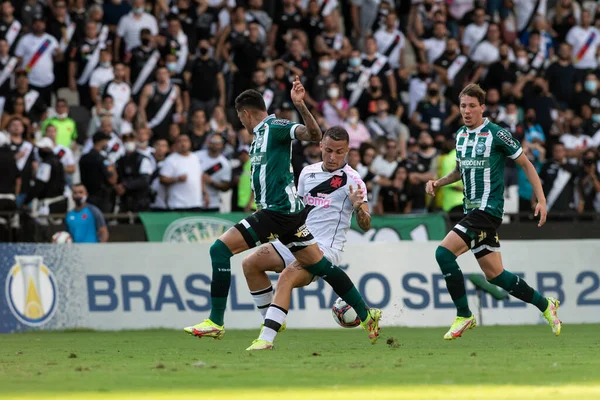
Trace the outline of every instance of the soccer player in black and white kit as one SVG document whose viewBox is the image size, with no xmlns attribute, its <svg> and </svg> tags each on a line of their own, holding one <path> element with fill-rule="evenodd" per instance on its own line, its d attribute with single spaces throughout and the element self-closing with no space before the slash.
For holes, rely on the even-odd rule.
<svg viewBox="0 0 600 400">
<path fill-rule="evenodd" d="M 338 125 L 326 130 L 320 145 L 323 161 L 305 167 L 301 172 L 298 183 L 298 193 L 309 212 L 306 222 L 307 226 L 314 236 L 324 256 L 334 264 L 339 266 L 346 241 L 346 234 L 349 228 L 354 214 L 361 229 L 367 232 L 370 228 L 371 218 L 368 205 L 366 188 L 358 172 L 348 165 L 345 160 L 349 150 L 349 136 L 347 131 Z M 276 239 L 270 243 L 263 245 L 243 260 L 242 267 L 251 293 L 257 307 L 264 318 L 271 302 L 289 310 L 292 288 L 309 285 L 315 277 L 298 263 L 289 249 Z M 282 272 L 278 280 L 275 298 L 267 271 Z M 264 328 L 259 339 L 264 339 Z M 273 341 L 270 337 L 265 340 Z"/>
</svg>

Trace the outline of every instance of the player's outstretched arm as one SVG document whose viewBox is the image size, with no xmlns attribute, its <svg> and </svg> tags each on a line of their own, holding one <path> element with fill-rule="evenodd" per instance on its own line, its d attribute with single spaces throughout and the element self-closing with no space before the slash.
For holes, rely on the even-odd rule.
<svg viewBox="0 0 600 400">
<path fill-rule="evenodd" d="M 461 179 L 460 167 L 459 167 L 458 161 L 454 170 L 445 176 L 438 180 L 431 180 L 426 183 L 426 191 L 430 196 L 435 196 L 435 188 L 437 188 L 451 184 Z"/>
<path fill-rule="evenodd" d="M 545 224 L 547 213 L 547 209 L 546 200 L 540 179 L 535 168 L 525 155 L 522 153 L 515 161 L 523 170 L 528 180 L 532 186 L 535 197 L 537 199 L 537 203 L 535 207 L 534 215 L 537 217 L 539 214 L 540 218 L 538 225 L 540 227 Z"/>
<path fill-rule="evenodd" d="M 315 119 L 306 106 L 305 101 L 304 103 L 305 90 L 297 75 L 296 75 L 291 92 L 291 99 L 302 117 L 305 126 L 300 126 L 296 128 L 294 134 L 297 139 L 305 141 L 320 141 L 322 137 L 321 129 Z"/>
</svg>

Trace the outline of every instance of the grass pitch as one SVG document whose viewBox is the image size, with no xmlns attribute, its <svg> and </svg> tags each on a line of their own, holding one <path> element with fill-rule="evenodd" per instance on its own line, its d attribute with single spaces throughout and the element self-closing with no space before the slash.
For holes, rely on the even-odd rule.
<svg viewBox="0 0 600 400">
<path fill-rule="evenodd" d="M 444 328 L 426 329 L 384 328 L 379 343 L 371 346 L 361 329 L 312 330 L 288 330 L 277 337 L 276 350 L 250 353 L 244 350 L 257 335 L 259 331 L 228 331 L 223 340 L 197 339 L 178 331 L 163 330 L 108 332 L 33 332 L 0 336 L 0 399 L 219 399 L 351 399 L 355 398 L 398 399 L 512 399 L 538 399 L 568 397 L 572 399 L 600 399 L 600 325 L 565 325 L 559 339 L 553 336 L 548 325 L 511 327 L 478 327 L 454 342 L 443 341 Z"/>
</svg>

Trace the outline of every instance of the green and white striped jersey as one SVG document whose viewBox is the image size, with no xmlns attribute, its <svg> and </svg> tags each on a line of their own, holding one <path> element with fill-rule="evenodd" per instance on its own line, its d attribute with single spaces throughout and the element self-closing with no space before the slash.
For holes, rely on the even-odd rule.
<svg viewBox="0 0 600 400">
<path fill-rule="evenodd" d="M 514 160 L 521 155 L 522 149 L 519 142 L 515 140 L 509 132 L 497 125 L 490 122 L 486 118 L 482 125 L 470 131 L 465 125 L 456 132 L 456 158 L 459 166 L 464 187 L 464 209 L 466 213 L 475 209 L 479 209 L 499 218 L 503 218 L 504 208 L 504 170 L 507 156 Z"/>
<path fill-rule="evenodd" d="M 269 115 L 253 129 L 254 139 L 250 147 L 251 175 L 251 182 L 256 204 L 258 209 L 266 209 L 285 214 L 294 214 L 300 212 L 304 206 L 296 191 L 291 163 L 291 156 L 292 142 L 296 128 L 300 125 L 285 119 L 278 119 L 273 115 Z"/>
</svg>

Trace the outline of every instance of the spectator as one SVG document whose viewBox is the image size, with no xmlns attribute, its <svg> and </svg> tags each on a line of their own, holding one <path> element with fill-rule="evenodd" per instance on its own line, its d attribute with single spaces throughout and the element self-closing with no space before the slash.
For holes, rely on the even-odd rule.
<svg viewBox="0 0 600 400">
<path fill-rule="evenodd" d="M 14 152 L 9 145 L 8 139 L 3 136 L 0 139 L 0 169 L 2 173 L 0 176 L 0 212 L 11 212 L 17 210 L 17 198 L 20 194 L 21 178 L 21 172 L 17 165 Z M 3 216 L 0 220 L 0 225 L 7 225 L 8 221 Z M 0 240 L 7 241 L 5 236 L 0 236 Z"/>
<path fill-rule="evenodd" d="M 600 108 L 600 91 L 598 87 L 598 77 L 593 73 L 589 73 L 585 76 L 584 87 L 584 91 L 580 93 L 577 97 L 577 102 L 578 106 L 577 111 L 581 114 L 581 106 L 587 105 L 593 109 Z"/>
<path fill-rule="evenodd" d="M 516 167 L 517 171 L 519 202 L 519 212 L 530 212 L 535 209 L 535 202 L 533 202 L 533 189 L 522 168 L 517 165 Z M 546 160 L 546 152 L 545 147 L 538 142 L 530 143 L 525 142 L 523 145 L 523 153 L 529 160 L 535 168 L 538 173 L 539 173 Z"/>
<path fill-rule="evenodd" d="M 311 60 L 308 56 L 306 46 L 299 37 L 293 37 L 289 44 L 289 52 L 285 54 L 281 57 L 281 60 L 288 70 L 293 74 L 299 76 L 303 84 L 306 85 L 308 80 L 314 74 Z"/>
<path fill-rule="evenodd" d="M 407 214 L 411 212 L 412 206 L 412 192 L 409 180 L 409 175 L 406 167 L 400 164 L 393 174 L 391 185 L 382 187 L 380 192 L 376 215 L 380 215 L 384 213 L 401 214 Z"/>
<path fill-rule="evenodd" d="M 547 207 L 548 211 L 562 212 L 575 211 L 574 197 L 579 171 L 579 166 L 567 162 L 566 156 L 565 145 L 561 143 L 555 143 L 552 149 L 552 159 L 548 160 L 543 166 L 540 172 L 540 176 L 547 201 Z M 537 201 L 533 197 L 532 202 Z"/>
<path fill-rule="evenodd" d="M 179 18 L 176 15 L 172 14 L 167 17 L 167 28 L 162 37 L 163 45 L 163 53 L 165 57 L 168 54 L 172 54 L 176 56 L 176 62 L 174 70 L 177 74 L 182 73 L 187 63 L 189 52 L 189 47 L 188 38 L 184 32 L 183 32 Z"/>
<path fill-rule="evenodd" d="M 368 130 L 364 124 L 360 119 L 358 109 L 355 107 L 351 107 L 348 113 L 348 117 L 344 124 L 344 128 L 348 131 L 350 140 L 349 143 L 349 149 L 359 149 L 362 143 L 369 142 L 371 141 L 371 136 Z"/>
<path fill-rule="evenodd" d="M 94 71 L 100 62 L 100 51 L 105 48 L 108 35 L 108 28 L 104 27 L 99 30 L 98 24 L 94 21 L 88 20 L 85 24 L 85 36 L 70 48 L 69 79 L 69 86 L 71 90 L 78 90 L 80 105 L 90 109 L 94 103 L 93 99 L 90 95 L 90 79 Z"/>
<path fill-rule="evenodd" d="M 403 33 L 398 30 L 398 24 L 396 12 L 390 12 L 385 18 L 385 26 L 381 28 L 374 33 L 374 37 L 376 41 L 378 49 L 381 49 L 381 54 L 387 57 L 390 67 L 395 70 L 406 67 L 405 55 L 406 39 Z"/>
<path fill-rule="evenodd" d="M 555 100 L 549 92 L 548 89 L 548 82 L 544 79 L 540 77 L 536 77 L 533 81 L 529 80 L 522 92 L 522 104 L 525 109 L 531 108 L 535 109 L 536 119 L 542 128 L 544 132 L 550 132 L 553 122 L 556 117 L 558 106 Z M 520 86 L 518 82 L 516 86 Z"/>
<path fill-rule="evenodd" d="M 114 102 L 114 111 L 113 115 L 117 116 L 120 120 L 124 108 L 131 98 L 131 87 L 126 81 L 126 66 L 122 63 L 116 63 L 113 68 L 114 78 L 108 81 L 104 84 L 100 93 L 102 98 L 106 95 L 110 95 Z"/>
<path fill-rule="evenodd" d="M 138 113 L 138 106 L 134 101 L 130 100 L 125 106 L 122 115 L 120 119 L 120 124 L 117 130 L 120 136 L 134 132 L 140 125 L 140 117 Z"/>
<path fill-rule="evenodd" d="M 347 37 L 340 33 L 338 24 L 339 18 L 338 12 L 336 10 L 330 14 L 323 17 L 324 30 L 315 38 L 314 48 L 317 55 L 327 55 L 331 58 L 329 73 L 335 73 L 337 67 L 338 70 L 341 65 L 340 61 L 347 59 L 352 51 L 352 47 Z"/>
<path fill-rule="evenodd" d="M 499 54 L 499 49 L 502 43 L 499 26 L 495 23 L 491 23 L 488 28 L 485 40 L 480 43 L 475 49 L 471 51 L 470 58 L 474 61 L 486 66 L 498 61 L 500 59 Z M 509 48 L 509 59 L 514 58 L 513 52 Z"/>
<path fill-rule="evenodd" d="M 536 121 L 536 114 L 535 109 L 529 108 L 526 112 L 524 126 L 524 137 L 526 142 L 531 143 L 536 140 L 544 144 L 546 140 L 546 137 L 542 128 Z"/>
<path fill-rule="evenodd" d="M 583 133 L 582 126 L 582 120 L 579 116 L 575 116 L 570 122 L 570 128 L 569 133 L 563 134 L 560 138 L 560 142 L 564 144 L 564 148 L 565 154 L 571 163 L 578 164 L 578 160 L 583 154 L 593 143 L 591 137 Z"/>
<path fill-rule="evenodd" d="M 150 206 L 153 211 L 163 210 L 163 211 L 167 209 L 167 187 L 160 182 L 160 173 L 169 150 L 168 142 L 164 139 L 159 139 L 155 141 L 152 154 L 153 156 L 154 163 L 156 167 L 151 178 L 151 183 L 150 185 L 152 202 Z"/>
<path fill-rule="evenodd" d="M 0 65 L 2 72 L 0 75 L 0 106 L 1 104 L 0 111 L 5 107 L 6 99 L 10 92 L 13 79 L 12 78 L 18 64 L 18 61 L 16 57 L 12 57 L 9 53 L 10 49 L 8 43 L 5 39 L 0 39 Z M 0 33 L 3 26 L 0 19 Z"/>
<path fill-rule="evenodd" d="M 171 210 L 191 211 L 193 210 L 197 211 L 204 205 L 207 198 L 204 194 L 200 164 L 197 157 L 191 151 L 191 142 L 188 136 L 184 135 L 177 136 L 175 144 L 175 152 L 166 158 L 160 170 L 160 183 L 168 187 L 167 192 L 167 207 Z"/>
<path fill-rule="evenodd" d="M 463 205 L 463 184 L 461 179 L 452 184 L 442 187 L 440 191 L 441 197 L 441 202 L 442 210 L 448 214 L 452 221 L 456 221 L 462 219 L 464 216 Z M 445 140 L 443 151 L 438 160 L 439 166 L 439 176 L 445 176 L 452 172 L 456 166 L 456 142 L 454 137 L 450 137 Z"/>
<path fill-rule="evenodd" d="M 377 75 L 384 84 L 382 87 L 385 94 L 395 100 L 397 95 L 396 80 L 392 68 L 388 62 L 386 56 L 378 52 L 378 45 L 376 39 L 371 37 L 366 39 L 365 44 L 365 52 L 362 56 L 362 64 L 364 68 L 368 70 L 371 76 Z M 353 101 L 349 102 L 353 105 Z"/>
<path fill-rule="evenodd" d="M 18 41 L 19 37 L 22 33 L 22 29 L 23 27 L 20 21 L 14 17 L 14 13 L 15 9 L 11 0 L 2 0 L 0 3 L 0 11 L 1 15 L 0 24 L 0 36 L 7 42 L 9 50 L 12 50 Z"/>
<path fill-rule="evenodd" d="M 205 202 L 206 205 L 202 207 L 203 211 L 212 212 L 220 212 L 221 197 L 220 192 L 225 192 L 230 189 L 232 177 L 232 171 L 230 162 L 222 153 L 226 142 L 222 136 L 213 134 L 208 138 L 206 149 L 195 153 L 199 160 L 202 172 L 202 182 L 206 189 L 206 194 L 207 198 Z"/>
<path fill-rule="evenodd" d="M 69 105 L 65 99 L 57 99 L 55 110 L 56 116 L 46 119 L 42 124 L 42 130 L 45 130 L 46 126 L 50 124 L 55 125 L 57 133 L 55 141 L 57 143 L 70 148 L 74 148 L 76 145 L 75 139 L 78 137 L 76 125 L 74 120 L 68 116 L 69 114 Z"/>
<path fill-rule="evenodd" d="M 558 60 L 549 66 L 545 74 L 545 78 L 549 83 L 549 90 L 556 100 L 560 109 L 564 110 L 572 101 L 577 81 L 575 68 L 572 63 L 571 58 L 571 48 L 569 44 L 565 43 L 561 43 L 558 52 Z"/>
<path fill-rule="evenodd" d="M 118 132 L 120 135 L 121 121 L 120 116 L 117 112 L 112 95 L 105 94 L 102 98 L 101 103 L 92 109 L 92 118 L 89 122 L 88 127 L 87 137 L 91 138 L 96 131 L 100 128 L 102 120 L 106 118 L 110 119 L 112 128 L 111 131 Z"/>
<path fill-rule="evenodd" d="M 53 36 L 58 43 L 58 48 L 61 54 L 65 54 L 76 30 L 76 24 L 71 19 L 68 13 L 66 0 L 54 0 L 51 9 L 52 15 L 49 19 L 47 26 L 46 32 Z M 54 69 L 55 81 L 53 85 L 53 91 L 68 86 L 68 75 L 64 73 L 67 69 L 67 62 L 63 59 L 54 61 Z"/>
<path fill-rule="evenodd" d="M 494 123 L 498 123 L 504 120 L 506 116 L 506 111 L 504 106 L 500 105 L 500 94 L 498 90 L 494 88 L 487 90 L 486 109 L 483 115 L 488 118 Z"/>
<path fill-rule="evenodd" d="M 422 41 L 416 40 L 413 42 L 419 51 L 419 58 L 422 60 L 431 64 L 441 56 L 442 56 L 445 51 L 447 38 L 448 33 L 445 24 L 441 22 L 437 22 L 434 26 L 434 32 L 433 37 L 426 39 Z"/>
<path fill-rule="evenodd" d="M 574 61 L 574 66 L 577 71 L 578 81 L 582 81 L 588 69 L 596 69 L 598 66 L 597 57 L 600 47 L 600 31 L 595 27 L 590 25 L 592 21 L 589 11 L 585 10 L 581 12 L 581 21 L 580 25 L 574 27 L 569 30 L 565 40 L 572 46 L 572 54 Z"/>
<path fill-rule="evenodd" d="M 485 39 L 489 24 L 486 20 L 486 14 L 484 8 L 476 8 L 473 13 L 473 22 L 468 25 L 463 33 L 461 44 L 463 54 L 470 55 L 477 47 L 481 43 L 485 40 Z"/>
<path fill-rule="evenodd" d="M 257 67 L 261 67 L 264 60 L 264 46 L 260 40 L 260 24 L 253 22 L 248 24 L 248 34 L 247 38 L 232 42 L 230 53 L 233 53 L 233 64 L 236 70 L 234 74 L 233 83 L 233 89 L 234 97 L 251 86 L 252 75 Z"/>
<path fill-rule="evenodd" d="M 581 175 L 579 181 L 579 186 L 580 200 L 578 208 L 578 212 L 600 212 L 600 186 L 599 173 L 597 163 L 598 162 L 595 151 L 590 149 L 584 152 L 582 158 L 582 164 Z"/>
<path fill-rule="evenodd" d="M 251 23 L 255 23 L 259 30 L 259 40 L 261 44 L 266 45 L 267 39 L 267 32 L 271 30 L 272 21 L 271 17 L 263 10 L 263 0 L 248 0 L 248 9 L 246 13 L 246 18 L 247 22 Z"/>
<path fill-rule="evenodd" d="M 117 61 L 119 61 L 121 56 L 142 44 L 140 34 L 142 29 L 148 29 L 153 36 L 158 35 L 158 26 L 155 17 L 144 11 L 145 0 L 131 0 L 132 11 L 124 16 L 119 20 L 115 42 L 114 54 Z"/>
<path fill-rule="evenodd" d="M 202 109 L 205 114 L 210 114 L 217 104 L 225 106 L 226 93 L 224 77 L 219 64 L 211 55 L 213 51 L 208 40 L 200 40 L 198 50 L 198 56 L 189 63 L 184 75 L 186 82 L 191 88 L 191 110 Z"/>
<path fill-rule="evenodd" d="M 270 51 L 270 56 L 274 58 L 278 55 L 284 54 L 286 50 L 286 42 L 288 42 L 292 35 L 299 31 L 302 31 L 302 11 L 296 4 L 296 0 L 282 0 L 282 12 L 276 16 L 269 33 L 268 47 Z"/>
<path fill-rule="evenodd" d="M 303 168 L 307 166 L 321 161 L 321 152 L 319 147 L 319 143 L 315 142 L 308 142 L 300 155 L 296 157 L 292 157 L 292 163 L 294 175 L 295 184 L 297 185 L 300 174 Z"/>
<path fill-rule="evenodd" d="M 399 154 L 397 141 L 392 139 L 388 139 L 385 143 L 384 154 L 377 155 L 373 161 L 371 166 L 371 170 L 374 175 L 373 180 L 373 204 L 379 204 L 379 192 L 382 186 L 390 186 L 394 171 L 395 171 L 398 165 L 398 158 Z"/>
<path fill-rule="evenodd" d="M 384 95 L 381 82 L 378 76 L 371 76 L 369 79 L 369 86 L 367 90 L 363 92 L 361 90 L 361 96 L 359 101 L 357 104 L 361 119 L 366 120 L 370 117 L 377 115 L 379 101 L 385 101 L 388 105 L 391 98 L 388 96 Z M 352 95 L 349 104 L 352 105 L 354 95 Z"/>
<path fill-rule="evenodd" d="M 348 101 L 341 96 L 340 89 L 337 83 L 331 82 L 327 91 L 327 100 L 321 102 L 319 106 L 319 110 L 323 115 L 327 126 L 333 126 L 342 125 L 347 116 L 348 110 Z"/>
<path fill-rule="evenodd" d="M 89 94 L 92 100 L 93 104 L 98 105 L 102 99 L 101 94 L 106 84 L 115 78 L 112 62 L 112 55 L 108 49 L 101 49 L 98 67 L 93 71 L 89 80 Z"/>
<path fill-rule="evenodd" d="M 429 132 L 424 131 L 419 134 L 417 142 L 419 149 L 417 153 L 409 154 L 408 159 L 406 163 L 406 167 L 409 172 L 409 180 L 414 191 L 412 198 L 412 213 L 423 213 L 427 212 L 427 206 L 425 194 L 425 185 L 427 181 L 437 179 L 437 158 L 438 152 L 434 145 L 433 138 Z"/>
<path fill-rule="evenodd" d="M 25 106 L 25 98 L 19 96 L 17 97 L 12 97 L 10 103 L 6 105 L 8 112 L 3 113 L 0 125 L 0 129 L 5 130 L 8 123 L 12 119 L 16 118 L 21 120 L 25 126 L 25 136 L 28 140 L 31 138 L 32 130 L 32 125 L 30 119 L 26 117 Z"/>
<path fill-rule="evenodd" d="M 253 78 L 253 88 L 261 94 L 265 103 L 266 109 L 270 112 L 278 108 L 279 104 L 275 101 L 275 93 L 271 88 L 268 82 L 265 71 L 262 69 L 258 69 L 254 71 Z"/>
<path fill-rule="evenodd" d="M 8 122 L 6 130 L 10 141 L 9 145 L 13 154 L 20 172 L 21 182 L 20 190 L 16 200 L 17 207 L 20 208 L 31 187 L 31 183 L 34 178 L 34 174 L 37 164 L 34 146 L 28 141 L 24 140 L 25 126 L 20 119 L 14 118 Z"/>
<path fill-rule="evenodd" d="M 37 199 L 39 200 L 38 208 L 35 212 L 40 215 L 47 215 L 51 213 L 65 213 L 67 210 L 67 200 L 64 195 L 66 181 L 64 168 L 59 157 L 53 152 L 54 142 L 49 138 L 44 137 L 37 141 L 36 144 L 40 161 L 38 165 L 35 178 L 35 182 L 24 201 L 23 207 L 26 207 L 32 200 Z"/>
<path fill-rule="evenodd" d="M 332 64 L 335 60 L 328 54 L 321 54 L 318 59 L 318 73 L 312 78 L 312 82 L 310 85 L 310 95 L 307 101 L 312 107 L 317 108 L 319 103 L 327 99 L 327 92 L 329 85 L 336 82 L 336 77 L 332 75 L 331 71 L 332 69 Z"/>
<path fill-rule="evenodd" d="M 237 189 L 237 196 L 233 198 L 232 203 L 237 206 L 236 209 L 247 213 L 257 208 L 254 201 L 254 196 L 251 187 L 251 166 L 249 152 L 249 148 L 246 146 L 242 146 L 238 153 L 238 157 L 240 161 L 240 170 L 234 175 L 233 182 Z"/>
<path fill-rule="evenodd" d="M 408 116 L 412 115 L 416 109 L 419 102 L 426 96 L 428 84 L 432 81 L 432 75 L 430 65 L 425 63 L 422 63 L 417 65 L 417 74 L 409 80 L 409 109 Z"/>
<path fill-rule="evenodd" d="M 104 154 L 107 149 L 111 136 L 102 131 L 98 131 L 92 138 L 93 146 L 90 151 L 82 156 L 79 162 L 79 166 L 81 177 L 81 182 L 87 189 L 89 194 L 88 201 L 103 212 L 112 212 L 112 203 L 113 187 L 117 182 L 118 177 L 115 170 L 114 166 Z"/>
<path fill-rule="evenodd" d="M 44 132 L 44 136 L 52 141 L 53 145 L 52 149 L 54 153 L 62 163 L 64 170 L 66 179 L 68 186 L 71 186 L 72 176 L 75 172 L 76 168 L 76 164 L 75 159 L 73 153 L 69 147 L 56 143 L 57 129 L 53 124 L 48 124 Z"/>
<path fill-rule="evenodd" d="M 115 189 L 117 195 L 120 199 L 120 211 L 125 212 L 138 212 L 148 210 L 151 202 L 150 193 L 150 183 L 153 170 L 152 164 L 149 158 L 137 151 L 135 137 L 132 133 L 122 136 L 125 153 L 116 163 L 116 168 L 118 179 Z"/>
<path fill-rule="evenodd" d="M 104 217 L 101 210 L 92 204 L 87 203 L 88 195 L 85 185 L 79 184 L 73 186 L 72 193 L 72 197 L 75 204 L 75 209 L 69 212 L 65 218 L 65 225 L 72 238 L 74 243 L 103 243 L 108 242 L 109 234 Z"/>
<path fill-rule="evenodd" d="M 156 41 L 154 40 L 150 29 L 145 28 L 140 31 L 140 44 L 132 49 L 129 56 L 124 59 L 129 63 L 130 71 L 130 81 L 132 85 L 132 96 L 137 100 L 143 88 L 150 83 L 155 74 L 158 63 L 161 58 L 160 52 L 156 49 Z"/>
<path fill-rule="evenodd" d="M 235 132 L 230 124 L 227 119 L 224 108 L 220 106 L 214 108 L 211 118 L 209 122 L 210 127 L 213 132 L 222 136 L 226 141 L 226 146 L 228 145 L 231 138 L 236 139 Z"/>
<path fill-rule="evenodd" d="M 581 8 L 577 1 L 571 0 L 561 0 L 557 2 L 555 9 L 551 10 L 548 15 L 548 18 L 552 25 L 552 28 L 556 36 L 557 42 L 564 42 L 568 34 L 573 27 L 581 21 Z"/>
<path fill-rule="evenodd" d="M 54 62 L 62 60 L 62 54 L 57 41 L 52 35 L 45 33 L 46 25 L 44 18 L 42 14 L 36 14 L 33 19 L 32 32 L 24 35 L 20 39 L 15 50 L 15 55 L 19 58 L 21 66 L 28 75 L 31 86 L 38 91 L 46 105 L 51 103 L 52 88 L 55 79 L 54 72 Z"/>
<path fill-rule="evenodd" d="M 156 82 L 146 85 L 140 99 L 139 105 L 139 109 L 143 119 L 148 121 L 148 127 L 152 129 L 153 133 L 153 139 L 162 138 L 168 138 L 171 125 L 179 123 L 183 112 L 183 106 L 181 98 L 181 91 L 179 86 L 175 85 L 170 82 L 168 68 L 160 66 L 156 72 Z"/>
<path fill-rule="evenodd" d="M 399 149 L 403 147 L 408 136 L 401 136 L 403 131 L 399 121 L 394 115 L 389 115 L 389 103 L 385 100 L 381 99 L 377 101 L 377 116 L 369 117 L 366 122 L 366 126 L 375 142 L 379 138 L 384 138 L 389 140 L 393 140 L 399 143 Z"/>
<path fill-rule="evenodd" d="M 439 85 L 435 82 L 428 83 L 427 96 L 418 104 L 416 109 L 411 118 L 413 125 L 420 131 L 429 131 L 432 135 L 441 134 L 448 134 L 459 114 L 458 107 L 440 95 Z"/>
</svg>

